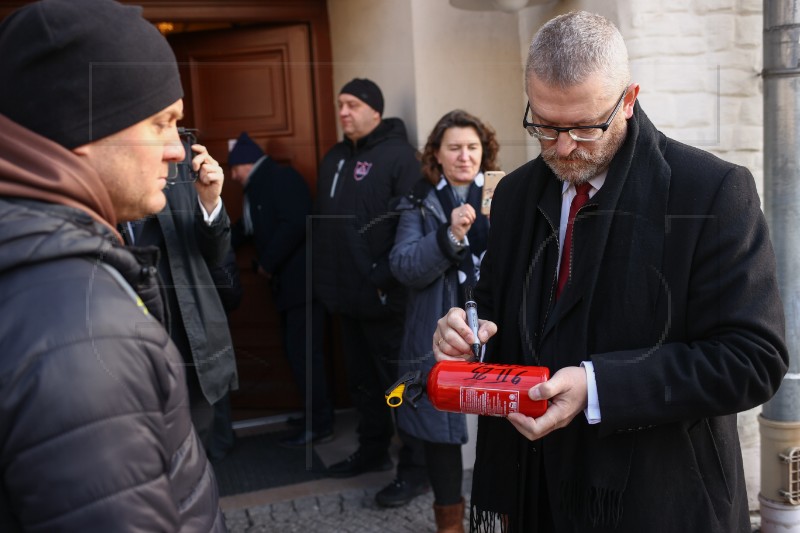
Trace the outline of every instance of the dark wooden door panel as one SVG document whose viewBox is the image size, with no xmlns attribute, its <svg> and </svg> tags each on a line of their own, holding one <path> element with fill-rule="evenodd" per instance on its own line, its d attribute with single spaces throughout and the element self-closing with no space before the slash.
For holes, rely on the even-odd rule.
<svg viewBox="0 0 800 533">
<path fill-rule="evenodd" d="M 306 24 L 199 32 L 171 35 L 169 39 L 180 63 L 185 92 L 185 125 L 197 128 L 199 142 L 206 145 L 213 156 L 226 167 L 229 144 L 244 130 L 274 159 L 281 163 L 292 164 L 311 185 L 316 179 L 317 157 L 309 32 Z M 236 251 L 244 292 L 242 304 L 232 315 L 230 322 L 240 379 L 240 389 L 231 396 L 235 416 L 239 418 L 300 409 L 302 404 L 282 348 L 279 315 L 275 309 L 265 278 L 256 275 L 252 268 L 255 252 L 254 246 L 246 246 Z M 229 179 L 223 187 L 223 199 L 232 221 L 239 220 L 242 212 L 242 188 Z"/>
<path fill-rule="evenodd" d="M 317 152 L 313 110 L 314 102 L 308 29 L 305 24 L 274 28 L 256 28 L 182 34 L 169 37 L 182 65 L 182 75 L 187 85 L 187 108 L 191 108 L 191 119 L 205 140 L 224 141 L 235 138 L 244 130 L 276 160 L 291 163 L 313 186 L 317 172 Z"/>
</svg>

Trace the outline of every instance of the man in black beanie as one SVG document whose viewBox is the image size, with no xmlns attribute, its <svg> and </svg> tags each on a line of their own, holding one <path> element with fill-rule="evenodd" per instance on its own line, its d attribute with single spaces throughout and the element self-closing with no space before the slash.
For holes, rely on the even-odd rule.
<svg viewBox="0 0 800 533">
<path fill-rule="evenodd" d="M 333 407 L 328 392 L 323 348 L 324 326 L 324 312 L 321 305 L 312 299 L 307 287 L 306 262 L 306 223 L 312 207 L 311 193 L 303 177 L 292 167 L 279 164 L 267 155 L 246 132 L 242 132 L 228 156 L 232 180 L 243 186 L 244 202 L 242 217 L 232 227 L 232 241 L 236 247 L 248 242 L 255 243 L 257 271 L 270 285 L 274 305 L 280 316 L 282 346 L 304 406 L 303 427 L 278 442 L 283 446 L 298 448 L 333 440 Z"/>
<path fill-rule="evenodd" d="M 155 248 L 126 249 L 116 228 L 118 222 L 137 219 L 163 209 L 168 166 L 185 158 L 175 125 L 183 113 L 182 90 L 174 56 L 164 37 L 141 16 L 141 8 L 125 6 L 111 0 L 42 0 L 15 11 L 0 24 L 0 317 L 0 443 L 4 475 L 0 492 L 0 531 L 225 531 L 214 476 L 190 420 L 183 360 L 163 327 L 164 307 L 157 282 Z M 220 178 L 202 157 L 195 160 L 204 192 L 210 196 L 220 187 Z"/>
<path fill-rule="evenodd" d="M 338 313 L 351 397 L 359 415 L 359 447 L 352 455 L 327 469 L 331 477 L 351 477 L 365 472 L 392 469 L 388 449 L 394 430 L 390 409 L 384 401 L 384 392 L 396 379 L 400 344 L 404 327 L 405 289 L 391 274 L 388 258 L 393 245 L 398 218 L 394 211 L 399 199 L 408 193 L 422 173 L 415 149 L 408 142 L 404 123 L 398 118 L 383 119 L 384 100 L 379 87 L 370 79 L 356 78 L 345 84 L 338 97 L 339 118 L 344 138 L 325 155 L 320 165 L 313 237 L 313 279 L 316 295 L 331 313 Z M 376 494 L 376 503 L 388 507 L 403 505 L 428 489 L 422 442 L 401 432 L 402 447 L 395 481 Z"/>
</svg>

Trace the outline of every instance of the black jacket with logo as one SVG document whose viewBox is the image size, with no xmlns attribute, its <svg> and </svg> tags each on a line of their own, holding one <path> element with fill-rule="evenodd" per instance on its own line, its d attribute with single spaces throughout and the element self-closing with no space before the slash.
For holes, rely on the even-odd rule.
<svg viewBox="0 0 800 533">
<path fill-rule="evenodd" d="M 395 209 L 399 200 L 408 193 L 421 174 L 415 148 L 408 143 L 404 124 L 400 119 L 390 118 L 382 121 L 376 129 L 356 143 L 346 139 L 336 144 L 324 157 L 320 166 L 313 233 L 313 252 L 312 261 L 316 294 L 329 310 L 358 318 L 379 318 L 404 312 L 405 290 L 391 274 L 388 257 L 392 247 L 399 216 Z"/>
</svg>

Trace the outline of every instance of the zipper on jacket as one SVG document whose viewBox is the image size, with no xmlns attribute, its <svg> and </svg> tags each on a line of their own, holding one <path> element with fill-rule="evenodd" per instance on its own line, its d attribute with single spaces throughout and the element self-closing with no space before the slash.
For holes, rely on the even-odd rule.
<svg viewBox="0 0 800 533">
<path fill-rule="evenodd" d="M 340 173 L 345 162 L 344 158 L 339 160 L 337 169 L 333 179 L 332 185 L 330 191 L 330 198 L 334 197 L 336 187 Z"/>
</svg>

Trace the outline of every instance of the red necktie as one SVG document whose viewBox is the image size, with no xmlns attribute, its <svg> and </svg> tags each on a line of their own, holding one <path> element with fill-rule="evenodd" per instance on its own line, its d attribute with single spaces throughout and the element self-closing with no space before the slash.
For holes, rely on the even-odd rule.
<svg viewBox="0 0 800 533">
<path fill-rule="evenodd" d="M 560 264 L 556 297 L 558 298 L 566 284 L 570 274 L 570 261 L 572 253 L 572 239 L 574 220 L 579 209 L 585 205 L 589 200 L 589 193 L 592 187 L 588 182 L 576 186 L 577 193 L 571 202 Z"/>
</svg>

